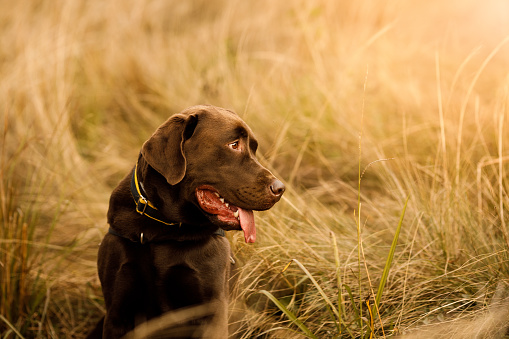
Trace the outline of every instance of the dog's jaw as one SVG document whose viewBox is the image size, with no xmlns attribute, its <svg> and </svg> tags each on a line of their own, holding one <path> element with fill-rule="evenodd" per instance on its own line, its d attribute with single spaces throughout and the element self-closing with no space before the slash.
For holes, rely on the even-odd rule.
<svg viewBox="0 0 509 339">
<path fill-rule="evenodd" d="M 243 209 L 230 203 L 222 197 L 220 195 L 213 187 L 207 186 L 200 186 L 195 191 L 196 198 L 200 207 L 215 224 L 226 230 L 243 230 L 246 243 L 254 243 L 256 239 L 256 230 L 253 211 L 248 209 Z"/>
</svg>

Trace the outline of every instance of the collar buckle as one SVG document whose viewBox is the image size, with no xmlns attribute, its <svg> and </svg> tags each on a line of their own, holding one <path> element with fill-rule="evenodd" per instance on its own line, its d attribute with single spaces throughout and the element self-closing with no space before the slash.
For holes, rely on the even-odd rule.
<svg viewBox="0 0 509 339">
<path fill-rule="evenodd" d="M 136 212 L 137 212 L 142 215 L 145 215 L 145 211 L 146 211 L 148 205 L 148 201 L 144 197 L 140 195 L 140 196 L 137 202 L 136 203 Z M 142 205 L 143 206 L 141 210 L 140 205 Z"/>
</svg>

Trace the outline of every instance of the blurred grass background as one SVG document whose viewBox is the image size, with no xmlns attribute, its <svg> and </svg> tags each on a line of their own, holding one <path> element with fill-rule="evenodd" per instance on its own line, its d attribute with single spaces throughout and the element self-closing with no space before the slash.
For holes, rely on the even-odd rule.
<svg viewBox="0 0 509 339">
<path fill-rule="evenodd" d="M 260 141 L 260 160 L 288 184 L 284 199 L 270 211 L 257 214 L 258 242 L 253 246 L 244 244 L 239 234 L 229 235 L 243 268 L 240 279 L 242 292 L 236 307 L 243 316 L 232 318 L 239 338 L 297 337 L 302 334 L 260 290 L 270 291 L 302 320 L 318 338 L 384 337 L 411 331 L 426 324 L 444 323 L 433 336 L 470 338 L 475 330 L 487 337 L 502 336 L 490 330 L 506 328 L 508 312 L 493 306 L 505 297 L 509 276 L 508 198 L 509 4 L 503 0 L 322 1 L 154 0 L 69 1 L 24 0 L 0 2 L 0 332 L 3 337 L 82 338 L 104 311 L 95 265 L 97 246 L 107 229 L 105 218 L 110 191 L 134 164 L 142 142 L 170 115 L 192 105 L 206 103 L 233 109 L 247 121 Z M 377 316 L 369 314 L 396 228 L 406 197 L 410 197 L 391 269 Z M 282 272 L 291 259 L 299 260 L 338 308 L 342 310 L 340 327 L 330 316 L 320 292 L 295 264 Z M 470 329 L 464 324 L 490 318 L 467 333 L 455 332 Z M 335 252 L 331 232 L 339 244 Z"/>
</svg>

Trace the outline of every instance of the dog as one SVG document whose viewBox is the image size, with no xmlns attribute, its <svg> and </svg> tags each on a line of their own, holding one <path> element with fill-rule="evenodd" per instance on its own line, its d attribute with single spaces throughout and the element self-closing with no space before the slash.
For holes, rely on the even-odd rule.
<svg viewBox="0 0 509 339">
<path fill-rule="evenodd" d="M 136 165 L 111 193 L 107 218 L 110 228 L 100 245 L 98 256 L 98 271 L 105 302 L 106 314 L 89 337 L 121 338 L 139 325 L 168 313 L 203 305 L 207 306 L 207 315 L 175 324 L 167 330 L 165 338 L 213 338 L 224 339 L 228 337 L 228 311 L 229 279 L 233 267 L 230 247 L 223 231 L 242 230 L 247 243 L 256 242 L 256 230 L 253 210 L 260 211 L 269 209 L 280 199 L 285 190 L 284 184 L 259 163 L 255 155 L 259 143 L 248 126 L 235 112 L 214 106 L 201 105 L 192 107 L 172 116 L 158 128 L 142 146 Z"/>
</svg>

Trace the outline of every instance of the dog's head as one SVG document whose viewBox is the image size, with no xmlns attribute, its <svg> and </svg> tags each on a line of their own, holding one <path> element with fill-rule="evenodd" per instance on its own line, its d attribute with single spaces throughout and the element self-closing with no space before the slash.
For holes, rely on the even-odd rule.
<svg viewBox="0 0 509 339">
<path fill-rule="evenodd" d="M 252 131 L 238 115 L 231 111 L 212 106 L 195 106 L 172 116 L 163 124 L 156 131 L 143 145 L 141 153 L 148 164 L 163 176 L 171 187 L 177 187 L 182 198 L 194 204 L 200 212 L 213 224 L 226 230 L 243 230 L 246 242 L 255 242 L 255 228 L 253 210 L 265 210 L 271 208 L 281 197 L 285 189 L 284 185 L 267 169 L 260 164 L 256 158 L 256 152 L 258 143 Z"/>
</svg>

